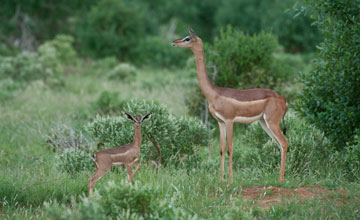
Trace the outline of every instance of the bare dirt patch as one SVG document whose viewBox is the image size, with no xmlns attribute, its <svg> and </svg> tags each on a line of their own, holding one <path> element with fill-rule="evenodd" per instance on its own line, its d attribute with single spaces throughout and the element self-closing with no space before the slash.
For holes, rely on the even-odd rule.
<svg viewBox="0 0 360 220">
<path fill-rule="evenodd" d="M 332 194 L 338 194 L 347 195 L 349 191 L 343 190 L 330 190 L 318 185 L 310 187 L 311 186 L 305 186 L 298 188 L 292 189 L 288 189 L 280 187 L 274 186 L 259 186 L 253 187 L 243 188 L 241 194 L 244 199 L 248 201 L 255 201 L 256 206 L 261 209 L 267 209 L 274 205 L 279 205 L 291 200 L 294 200 L 298 202 L 302 202 L 307 199 L 316 199 L 326 201 L 328 201 L 332 198 L 328 197 Z M 341 205 L 346 205 L 346 200 L 341 198 Z"/>
</svg>

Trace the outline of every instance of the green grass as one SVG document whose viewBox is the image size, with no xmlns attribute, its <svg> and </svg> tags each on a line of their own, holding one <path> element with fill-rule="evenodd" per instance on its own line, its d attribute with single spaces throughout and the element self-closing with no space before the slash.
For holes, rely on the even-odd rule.
<svg viewBox="0 0 360 220">
<path fill-rule="evenodd" d="M 79 199 L 82 195 L 87 196 L 87 180 L 91 175 L 92 171 L 86 171 L 73 175 L 59 172 L 56 167 L 56 154 L 47 145 L 43 135 L 57 124 L 67 124 L 81 128 L 92 119 L 91 104 L 103 90 L 118 91 L 121 98 L 154 99 L 167 106 L 171 112 L 177 115 L 186 115 L 185 98 L 192 86 L 197 86 L 196 77 L 181 71 L 143 69 L 136 77 L 136 81 L 128 83 L 106 80 L 105 78 L 78 74 L 67 76 L 66 87 L 58 90 L 52 90 L 37 82 L 31 85 L 17 97 L 0 106 L 0 207 L 0 219 L 45 219 L 47 215 L 43 203 L 57 200 L 60 204 L 70 205 L 72 198 Z M 134 178 L 137 184 L 158 188 L 162 198 L 204 219 L 244 219 L 355 219 L 360 217 L 360 185 L 349 181 L 344 177 L 317 173 L 318 168 L 314 166 L 314 172 L 301 176 L 286 172 L 285 183 L 278 183 L 278 170 L 269 171 L 265 169 L 250 167 L 243 167 L 234 170 L 234 185 L 227 187 L 228 174 L 226 162 L 225 183 L 219 179 L 220 160 L 218 135 L 216 135 L 211 148 L 204 147 L 196 150 L 203 157 L 197 169 L 190 169 L 167 167 L 156 170 L 152 165 L 143 163 Z M 341 189 L 349 191 L 346 195 L 335 193 L 320 199 L 307 199 L 300 202 L 295 196 L 283 204 L 274 206 L 264 210 L 257 207 L 255 202 L 245 200 L 241 194 L 244 187 L 265 186 L 278 186 L 291 189 L 303 186 L 313 186 L 320 185 L 327 189 Z M 107 186 L 109 181 L 113 181 L 117 184 L 124 184 L 126 173 L 124 167 L 117 167 L 107 174 L 96 184 L 95 189 L 101 191 Z M 237 128 L 233 146 L 239 153 L 251 150 L 251 146 L 247 146 L 242 142 L 243 128 Z"/>
</svg>

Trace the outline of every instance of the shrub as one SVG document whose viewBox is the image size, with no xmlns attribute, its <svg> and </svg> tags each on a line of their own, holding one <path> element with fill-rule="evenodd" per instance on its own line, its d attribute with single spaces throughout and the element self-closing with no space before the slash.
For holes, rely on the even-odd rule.
<svg viewBox="0 0 360 220">
<path fill-rule="evenodd" d="M 353 144 L 349 144 L 340 158 L 340 159 L 343 164 L 343 168 L 345 172 L 344 172 L 350 180 L 357 181 L 359 181 L 360 177 L 360 133 L 358 129 L 357 133 L 354 138 L 354 142 Z"/>
<path fill-rule="evenodd" d="M 74 174 L 82 171 L 94 169 L 94 162 L 89 153 L 84 151 L 78 150 L 72 149 L 74 148 L 70 148 L 65 150 L 57 155 L 57 167 L 60 171 L 69 173 L 70 174 Z"/>
<path fill-rule="evenodd" d="M 54 202 L 45 203 L 46 215 L 51 219 L 106 219 L 193 219 L 197 217 L 192 215 L 184 209 L 176 208 L 175 204 L 167 200 L 163 199 L 158 188 L 154 188 L 147 185 L 136 184 L 130 185 L 122 181 L 120 185 L 110 181 L 108 186 L 98 194 L 91 198 L 82 197 L 79 202 L 72 201 L 72 205 L 68 207 Z"/>
<path fill-rule="evenodd" d="M 75 60 L 76 56 L 75 50 L 71 47 L 72 39 L 70 36 L 60 35 L 53 40 L 46 42 L 39 47 L 37 53 L 25 52 L 20 53 L 13 57 L 6 57 L 1 59 L 0 64 L 0 80 L 7 80 L 1 84 L 7 84 L 6 88 L 3 87 L 2 93 L 9 92 L 15 88 L 22 88 L 25 86 L 15 86 L 16 82 L 24 85 L 36 80 L 41 80 L 48 85 L 52 87 L 64 86 L 63 74 L 64 70 L 64 66 Z M 10 92 L 8 96 L 11 97 Z M 15 83 L 11 83 L 12 80 Z M 12 88 L 11 90 L 8 86 Z"/>
<path fill-rule="evenodd" d="M 279 42 L 285 49 L 285 51 L 292 53 L 310 53 L 316 51 L 316 45 L 322 41 L 323 36 L 317 28 L 312 24 L 313 22 L 309 15 L 310 11 L 304 7 L 304 1 L 292 0 L 284 1 L 278 0 L 274 2 L 266 2 L 265 9 L 267 13 L 263 18 L 263 30 L 270 31 L 275 34 L 279 38 Z M 270 3 L 273 7 L 272 10 L 268 10 Z"/>
<path fill-rule="evenodd" d="M 315 71 L 302 75 L 302 80 L 304 87 L 297 104 L 297 110 L 312 124 L 319 128 L 331 141 L 334 148 L 342 150 L 346 147 L 346 143 L 352 144 L 356 132 L 359 128 L 360 122 L 360 76 L 359 78 L 360 66 L 359 52 L 360 46 L 360 35 L 358 34 L 360 27 L 360 17 L 357 7 L 360 3 L 360 0 L 352 1 L 342 1 L 317 0 L 313 1 L 307 1 L 314 10 L 316 22 L 315 23 L 326 38 L 319 46 L 320 58 L 316 63 Z"/>
<path fill-rule="evenodd" d="M 99 220 L 105 220 L 110 218 L 105 215 L 103 208 L 98 200 L 90 199 L 85 197 L 81 197 L 81 199 L 78 203 L 73 199 L 70 207 L 67 206 L 56 201 L 45 202 L 44 207 L 45 207 L 47 219 L 58 220 L 76 219 Z"/>
<path fill-rule="evenodd" d="M 106 73 L 107 78 L 111 79 L 127 81 L 134 80 L 135 76 L 136 78 L 137 71 L 136 67 L 133 66 L 133 65 L 126 63 L 122 63 L 115 66 L 115 67 Z"/>
<path fill-rule="evenodd" d="M 93 60 L 88 60 L 88 62 L 86 64 L 86 72 L 90 75 L 94 75 L 99 76 L 104 75 L 116 66 L 120 62 L 113 56 L 109 56 L 111 57 L 106 57 L 101 59 Z"/>
<path fill-rule="evenodd" d="M 120 100 L 118 97 L 119 93 L 117 92 L 103 91 L 100 95 L 98 99 L 92 104 L 94 109 L 98 114 L 105 115 L 118 115 L 122 112 L 125 105 L 127 101 L 125 100 Z"/>
<path fill-rule="evenodd" d="M 295 8 L 304 1 L 292 0 L 285 1 L 281 0 L 270 1 L 256 0 L 244 0 L 240 1 L 234 0 L 227 0 L 222 2 L 216 13 L 215 19 L 217 30 L 229 24 L 247 33 L 253 34 L 263 31 L 270 31 L 279 37 L 279 41 L 286 49 L 286 51 L 295 52 L 310 52 L 315 50 L 315 47 L 322 37 L 318 30 L 311 25 L 312 21 L 303 11 L 303 8 L 299 9 Z"/>
<path fill-rule="evenodd" d="M 135 49 L 147 31 L 153 27 L 151 17 L 146 17 L 143 5 L 134 6 L 130 1 L 106 0 L 101 0 L 92 6 L 78 25 L 76 34 L 77 34 L 78 43 L 84 54 L 97 58 L 109 56 L 115 56 L 122 61 L 129 61 L 137 59 L 137 54 L 134 53 Z"/>
<path fill-rule="evenodd" d="M 25 83 L 29 83 L 35 80 L 42 80 L 47 84 L 51 86 L 59 86 L 63 85 L 63 81 L 61 75 L 63 69 L 56 61 L 56 57 L 52 56 L 54 51 L 47 51 L 46 53 L 44 52 L 41 56 L 35 53 L 23 52 L 14 57 L 6 57 L 0 64 L 0 80 L 9 78 L 16 82 Z"/>
<path fill-rule="evenodd" d="M 45 56 L 49 52 L 47 51 L 51 51 L 52 55 L 56 57 L 56 61 L 62 63 L 60 64 L 67 65 L 75 62 L 77 58 L 77 56 L 76 52 L 74 49 L 72 45 L 74 41 L 73 37 L 68 35 L 57 35 L 54 40 L 47 41 L 43 44 L 40 46 L 38 50 L 40 55 Z"/>
<path fill-rule="evenodd" d="M 142 159 L 148 160 L 156 158 L 159 153 L 154 150 L 153 143 L 154 141 L 161 149 L 163 164 L 171 163 L 177 165 L 183 161 L 185 165 L 187 162 L 192 163 L 198 155 L 195 154 L 194 147 L 200 145 L 206 145 L 208 142 L 209 132 L 202 124 L 191 119 L 182 118 L 178 119 L 168 112 L 164 106 L 152 101 L 131 100 L 124 105 L 124 111 L 134 115 L 143 115 L 149 112 L 153 112 L 153 117 L 147 122 L 142 125 L 142 138 L 141 155 Z M 96 140 L 108 147 L 117 147 L 131 142 L 133 138 L 133 124 L 128 120 L 122 117 L 105 117 L 97 116 L 94 121 L 88 124 L 87 128 Z M 190 129 L 192 132 L 191 136 L 188 132 Z M 194 158 L 186 160 L 193 156 Z M 186 139 L 187 136 L 192 138 Z"/>
<path fill-rule="evenodd" d="M 175 160 L 171 163 L 176 165 L 183 163 L 187 168 L 194 167 L 198 166 L 200 162 L 200 158 L 194 146 L 205 146 L 209 145 L 209 140 L 212 132 L 205 128 L 204 124 L 201 123 L 197 120 L 192 118 L 180 117 L 177 122 L 178 129 L 178 133 L 175 137 L 174 143 L 175 147 L 172 151 L 165 154 L 165 155 L 169 155 L 173 154 L 174 159 Z"/>
<path fill-rule="evenodd" d="M 93 141 L 88 137 L 83 134 L 81 130 L 77 130 L 69 126 L 63 125 L 58 125 L 57 127 L 51 128 L 49 134 L 43 135 L 43 136 L 46 140 L 46 141 L 55 151 L 63 153 L 64 152 L 68 150 L 70 150 L 90 152 L 93 147 Z"/>
<path fill-rule="evenodd" d="M 289 146 L 286 161 L 286 172 L 290 172 L 295 175 L 302 175 L 312 173 L 317 173 L 320 171 L 324 171 L 331 166 L 332 161 L 329 160 L 333 152 L 329 150 L 330 143 L 321 131 L 303 121 L 292 112 L 288 112 L 285 118 L 287 129 L 287 133 L 286 137 L 289 143 Z M 268 170 L 270 172 L 280 168 L 281 154 L 277 144 L 271 139 L 261 127 L 259 123 L 253 123 L 248 127 L 244 136 L 244 143 L 251 148 L 244 152 L 243 150 L 234 148 L 234 164 L 239 167 L 255 167 Z"/>
<path fill-rule="evenodd" d="M 240 31 L 233 29 L 230 25 L 226 29 L 221 29 L 220 36 L 215 38 L 213 44 L 209 49 L 208 53 L 209 61 L 217 67 L 218 73 L 215 80 L 216 85 L 233 88 L 240 88 L 244 89 L 260 87 L 273 88 L 279 83 L 289 77 L 291 73 L 284 73 L 277 65 L 276 58 L 272 55 L 279 46 L 275 37 L 275 36 L 263 32 L 257 35 L 249 36 Z"/>
<path fill-rule="evenodd" d="M 14 97 L 16 91 L 24 87 L 23 83 L 16 82 L 10 78 L 5 79 L 1 80 L 0 81 L 0 102 L 2 102 L 12 98 L 13 97 Z"/>
<path fill-rule="evenodd" d="M 90 154 L 93 147 L 93 141 L 84 135 L 81 131 L 65 125 L 59 125 L 49 130 L 49 134 L 43 135 L 47 142 L 57 154 L 56 156 L 57 160 L 57 166 L 59 170 L 72 174 L 86 170 L 92 169 L 94 166 L 94 162 Z"/>
</svg>

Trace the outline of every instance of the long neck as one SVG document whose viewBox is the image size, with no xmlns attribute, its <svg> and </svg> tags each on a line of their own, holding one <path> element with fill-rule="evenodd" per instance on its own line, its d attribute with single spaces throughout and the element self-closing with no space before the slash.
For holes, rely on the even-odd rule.
<svg viewBox="0 0 360 220">
<path fill-rule="evenodd" d="M 198 46 L 194 48 L 192 48 L 192 50 L 195 56 L 197 68 L 197 74 L 200 87 L 207 100 L 211 99 L 215 96 L 214 86 L 210 80 L 207 73 L 206 69 L 204 53 L 203 47 L 201 41 Z"/>
<path fill-rule="evenodd" d="M 136 145 L 139 149 L 141 145 L 141 130 L 140 126 L 134 125 L 135 131 L 134 139 L 133 141 L 134 145 Z"/>
</svg>

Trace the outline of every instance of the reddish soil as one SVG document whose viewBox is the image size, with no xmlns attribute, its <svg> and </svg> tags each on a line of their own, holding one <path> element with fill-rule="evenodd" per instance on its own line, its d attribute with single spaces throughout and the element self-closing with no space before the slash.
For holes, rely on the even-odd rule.
<svg viewBox="0 0 360 220">
<path fill-rule="evenodd" d="M 295 198 L 296 201 L 301 202 L 307 199 L 317 199 L 327 201 L 331 200 L 330 199 L 329 195 L 334 194 L 338 194 L 347 195 L 349 191 L 343 190 L 330 190 L 318 185 L 312 187 L 308 186 L 299 187 L 301 188 L 290 189 L 274 186 L 262 186 L 243 188 L 241 194 L 244 199 L 248 201 L 255 201 L 256 206 L 261 209 L 267 209 L 274 205 L 279 205 L 284 203 Z M 345 199 L 341 199 L 339 205 L 343 205 L 347 202 Z"/>
</svg>

